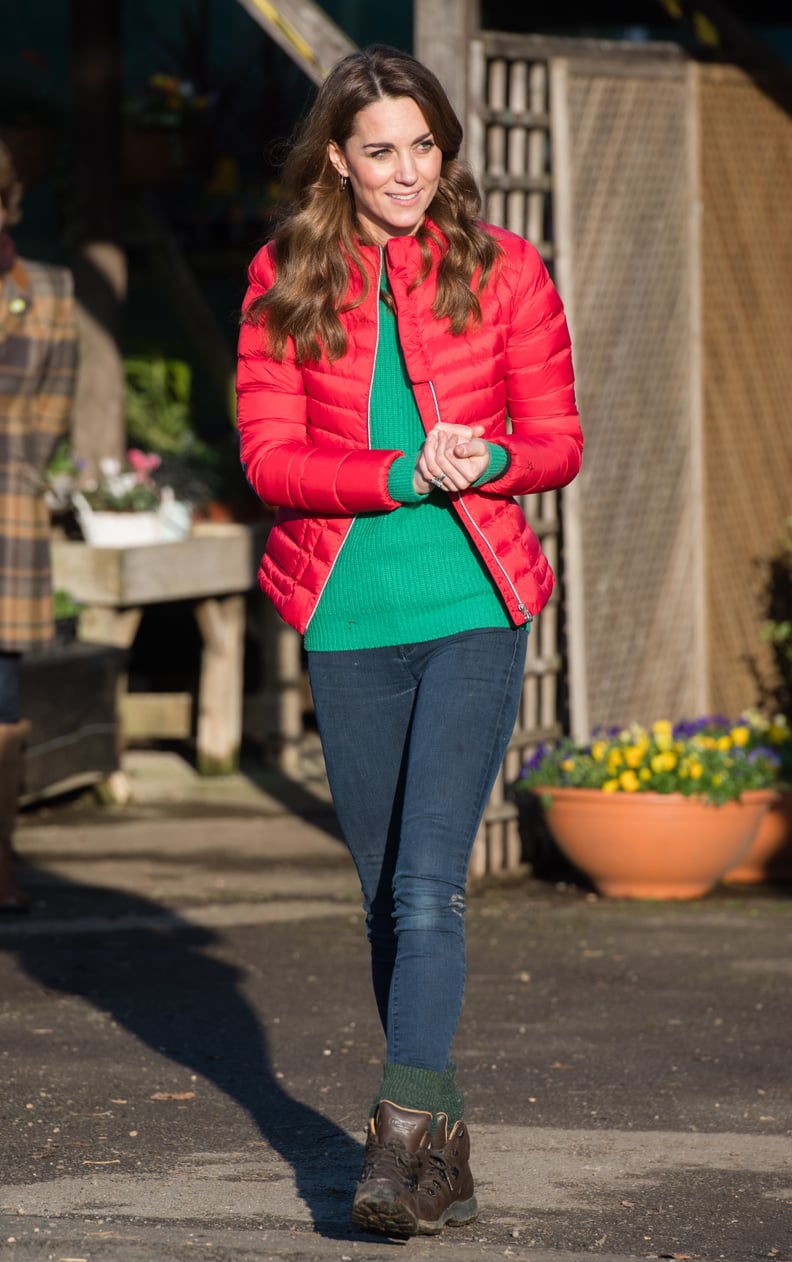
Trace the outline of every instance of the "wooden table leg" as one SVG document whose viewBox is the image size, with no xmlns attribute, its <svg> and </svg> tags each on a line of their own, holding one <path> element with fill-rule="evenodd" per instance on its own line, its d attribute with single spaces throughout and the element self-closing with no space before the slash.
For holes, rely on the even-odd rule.
<svg viewBox="0 0 792 1262">
<path fill-rule="evenodd" d="M 265 598 L 260 606 L 262 651 L 264 665 L 265 685 L 259 701 L 263 711 L 263 719 L 266 730 L 265 746 L 267 759 L 288 777 L 299 779 L 301 772 L 301 749 L 304 733 L 302 687 L 302 637 L 280 618 L 271 602 Z"/>
<path fill-rule="evenodd" d="M 244 629 L 245 625 L 245 599 L 242 594 L 196 601 L 193 611 L 203 639 L 198 700 L 197 751 L 198 770 L 202 774 L 229 774 L 238 767 L 242 728 Z"/>
</svg>

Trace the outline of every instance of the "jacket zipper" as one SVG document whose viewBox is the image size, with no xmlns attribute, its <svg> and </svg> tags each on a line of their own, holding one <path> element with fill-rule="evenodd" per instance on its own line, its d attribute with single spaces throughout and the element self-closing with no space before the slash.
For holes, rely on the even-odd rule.
<svg viewBox="0 0 792 1262">
<path fill-rule="evenodd" d="M 484 543 L 493 561 L 504 577 L 515 599 L 518 608 L 529 624 L 533 621 L 532 616 L 522 601 L 516 588 L 510 576 L 501 563 L 485 534 L 472 517 L 461 495 L 457 501 L 460 506 L 460 510 L 466 517 L 471 527 Z"/>
<path fill-rule="evenodd" d="M 367 437 L 369 450 L 371 446 L 371 396 L 379 341 L 380 329 L 379 292 L 381 284 L 384 255 L 384 248 L 380 246 L 379 257 L 379 267 L 377 281 L 376 326 L 375 344 L 367 402 Z M 304 634 L 306 633 L 317 610 L 327 584 L 355 525 L 356 517 L 353 518 L 330 568 L 317 598 L 306 625 Z"/>
<path fill-rule="evenodd" d="M 459 495 L 456 501 L 460 510 L 466 517 L 470 528 L 480 539 L 486 548 L 494 564 L 502 574 L 512 593 L 519 610 L 529 624 L 533 621 L 532 616 L 523 602 L 510 576 L 500 561 L 487 537 L 473 518 L 464 502 L 463 496 Z M 431 380 L 429 384 L 438 421 L 442 420 L 434 384 Z"/>
</svg>

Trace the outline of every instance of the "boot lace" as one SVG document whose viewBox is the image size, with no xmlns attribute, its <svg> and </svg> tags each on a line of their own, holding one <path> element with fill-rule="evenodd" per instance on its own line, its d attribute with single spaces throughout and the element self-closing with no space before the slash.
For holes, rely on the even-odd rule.
<svg viewBox="0 0 792 1262">
<path fill-rule="evenodd" d="M 413 1192 L 417 1186 L 417 1171 L 418 1159 L 417 1154 L 412 1154 L 398 1141 L 390 1140 L 383 1143 L 371 1144 L 365 1155 L 364 1163 L 359 1182 L 363 1182 L 371 1178 L 392 1179 L 402 1183 Z"/>
<path fill-rule="evenodd" d="M 459 1178 L 459 1167 L 451 1166 L 449 1171 L 449 1163 L 444 1154 L 430 1151 L 427 1154 L 427 1160 L 425 1170 L 425 1177 L 421 1179 L 421 1191 L 430 1196 L 436 1195 L 443 1190 L 446 1184 L 453 1194 L 455 1191 L 454 1180 Z"/>
</svg>

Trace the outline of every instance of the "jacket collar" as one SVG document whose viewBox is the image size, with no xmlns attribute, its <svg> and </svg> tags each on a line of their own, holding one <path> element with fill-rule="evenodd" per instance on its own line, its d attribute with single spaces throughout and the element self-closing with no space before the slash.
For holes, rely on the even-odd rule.
<svg viewBox="0 0 792 1262">
<path fill-rule="evenodd" d="M 412 284 L 423 266 L 421 243 L 416 235 L 392 236 L 384 246 L 358 240 L 357 244 L 362 259 L 369 269 L 372 278 L 375 282 L 380 270 L 380 260 L 383 256 L 389 276 L 399 275 L 406 284 Z M 447 246 L 447 239 L 441 229 L 427 215 L 423 226 L 428 234 L 428 245 L 436 263 Z"/>
</svg>

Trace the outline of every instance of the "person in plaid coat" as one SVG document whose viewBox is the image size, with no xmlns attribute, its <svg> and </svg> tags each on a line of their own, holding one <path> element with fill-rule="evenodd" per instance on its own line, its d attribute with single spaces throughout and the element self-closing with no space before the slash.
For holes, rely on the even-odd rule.
<svg viewBox="0 0 792 1262">
<path fill-rule="evenodd" d="M 21 190 L 9 150 L 0 142 L 0 910 L 19 910 L 25 903 L 14 876 L 12 837 L 21 780 L 25 725 L 20 719 L 19 702 L 20 657 L 24 652 L 48 645 L 54 636 L 49 547 L 49 517 L 45 494 L 46 468 L 58 439 L 68 428 L 76 381 L 77 341 L 71 275 L 66 269 L 18 258 L 6 227 L 18 222 Z"/>
</svg>

